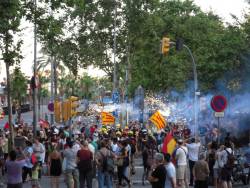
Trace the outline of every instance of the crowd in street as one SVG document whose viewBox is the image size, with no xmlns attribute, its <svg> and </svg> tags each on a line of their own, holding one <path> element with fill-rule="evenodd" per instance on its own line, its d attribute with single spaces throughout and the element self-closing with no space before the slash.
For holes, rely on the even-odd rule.
<svg viewBox="0 0 250 188">
<path fill-rule="evenodd" d="M 97 179 L 99 188 L 107 187 L 107 188 L 127 186 L 128 187 L 133 187 L 131 176 L 135 175 L 134 158 L 141 158 L 144 169 L 144 175 L 145 180 L 150 182 L 153 188 L 187 188 L 190 186 L 197 188 L 207 188 L 209 184 L 217 188 L 232 188 L 232 170 L 234 161 L 233 154 L 235 149 L 234 145 L 229 136 L 225 139 L 224 143 L 219 145 L 215 141 L 207 144 L 207 151 L 202 151 L 202 145 L 198 138 L 191 137 L 187 138 L 182 137 L 176 138 L 177 143 L 174 152 L 170 154 L 162 151 L 162 143 L 166 134 L 166 130 L 159 131 L 154 133 L 147 129 L 137 122 L 132 122 L 122 129 L 120 125 L 112 126 L 104 126 L 98 127 L 97 125 L 85 126 L 78 125 L 78 128 L 73 130 L 72 127 L 65 127 L 61 128 L 53 127 L 42 127 L 35 137 L 28 126 L 23 126 L 15 129 L 16 133 L 14 149 L 9 150 L 8 135 L 4 129 L 0 133 L 0 152 L 2 173 L 6 178 L 7 188 L 21 188 L 24 182 L 30 182 L 31 188 L 41 188 L 40 181 L 43 176 L 51 176 L 51 188 L 59 188 L 60 178 L 63 177 L 67 188 L 93 188 L 93 178 Z M 250 149 L 248 149 L 245 154 L 248 164 L 250 164 Z"/>
</svg>

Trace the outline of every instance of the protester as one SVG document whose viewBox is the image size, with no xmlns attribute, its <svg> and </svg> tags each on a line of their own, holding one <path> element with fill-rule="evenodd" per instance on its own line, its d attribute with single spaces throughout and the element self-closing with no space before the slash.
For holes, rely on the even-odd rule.
<svg viewBox="0 0 250 188">
<path fill-rule="evenodd" d="M 30 141 L 26 141 L 26 148 L 24 149 L 24 153 L 28 160 L 26 162 L 23 168 L 23 172 L 22 179 L 23 177 L 23 182 L 25 182 L 27 178 L 27 175 L 29 175 L 30 180 L 32 177 L 32 170 L 33 166 L 31 157 L 33 152 L 33 150 L 32 143 Z"/>
<path fill-rule="evenodd" d="M 73 145 L 74 145 L 73 141 L 68 141 L 67 146 L 68 144 L 68 148 L 63 152 L 63 155 L 66 161 L 65 168 L 65 176 L 66 180 L 67 188 L 79 188 L 79 173 L 77 167 L 76 160 L 77 162 L 77 152 L 73 149 Z"/>
<path fill-rule="evenodd" d="M 98 151 L 96 156 L 97 170 L 98 188 L 104 188 L 105 183 L 107 188 L 112 188 L 112 177 L 114 174 L 114 162 L 113 165 L 113 169 L 108 167 L 108 165 L 112 165 L 113 164 L 109 164 L 108 161 L 112 160 L 115 156 L 112 151 L 108 148 L 108 145 L 107 140 L 103 140 L 100 144 L 100 150 Z"/>
<path fill-rule="evenodd" d="M 36 156 L 39 160 L 39 164 L 41 168 L 42 166 L 43 162 L 44 164 L 45 155 L 45 151 L 46 153 L 44 145 L 39 141 L 39 137 L 37 137 L 34 139 L 33 150 L 33 151 Z M 39 174 L 39 178 L 41 178 L 41 169 L 40 167 Z"/>
<path fill-rule="evenodd" d="M 7 188 L 22 188 L 23 181 L 22 180 L 22 170 L 26 163 L 26 161 L 24 157 L 17 159 L 17 153 L 15 150 L 11 150 L 13 151 L 10 151 L 8 161 L 7 159 L 5 166 L 6 164 L 7 174 Z"/>
<path fill-rule="evenodd" d="M 176 164 L 176 171 L 177 185 L 181 188 L 183 188 L 188 187 L 187 172 L 187 159 L 188 151 L 186 147 L 185 148 L 184 143 L 182 139 L 179 139 L 178 142 L 178 147 L 175 154 Z"/>
<path fill-rule="evenodd" d="M 225 148 L 221 153 L 221 158 L 220 156 L 218 162 L 220 169 L 220 176 L 221 184 L 222 188 L 232 188 L 232 180 L 231 182 L 232 177 L 232 173 L 233 167 L 226 164 L 229 162 L 229 157 L 232 153 L 233 155 L 233 150 L 232 150 L 230 142 L 225 142 Z"/>
<path fill-rule="evenodd" d="M 199 149 L 201 145 L 199 141 L 197 141 L 197 143 L 195 138 L 191 138 L 191 142 L 189 145 L 187 142 L 186 146 L 188 150 L 189 165 L 190 175 L 190 186 L 193 186 L 193 175 L 192 170 L 194 166 L 196 161 L 198 161 L 199 151 Z"/>
<path fill-rule="evenodd" d="M 177 187 L 176 182 L 176 171 L 175 167 L 171 161 L 171 155 L 167 153 L 167 154 L 164 155 L 165 163 L 166 173 L 165 188 L 175 188 Z"/>
<path fill-rule="evenodd" d="M 206 160 L 206 156 L 205 153 L 201 153 L 200 155 L 200 159 L 197 161 L 196 162 L 192 170 L 193 172 L 195 183 L 195 184 L 194 188 L 208 188 L 208 184 L 209 170 L 208 163 L 204 160 Z"/>
<path fill-rule="evenodd" d="M 59 179 L 62 173 L 62 160 L 61 153 L 57 151 L 57 145 L 56 143 L 52 143 L 52 150 L 49 156 L 48 161 L 49 167 L 49 171 L 51 178 L 51 188 L 59 188 Z"/>
<path fill-rule="evenodd" d="M 151 183 L 152 184 L 152 188 L 164 188 L 166 179 L 166 170 L 164 164 L 164 158 L 163 154 L 159 153 L 158 152 L 155 156 L 155 168 L 152 172 L 148 179 Z"/>
<path fill-rule="evenodd" d="M 36 161 L 33 167 L 32 168 L 32 180 L 31 182 L 32 188 L 40 188 L 39 177 L 39 172 L 41 168 L 40 163 L 39 165 L 39 161 Z"/>
<path fill-rule="evenodd" d="M 122 180 L 124 179 L 127 183 L 129 186 L 130 188 L 132 184 L 131 183 L 127 176 L 125 175 L 125 171 L 126 169 L 129 165 L 129 155 L 127 150 L 126 149 L 127 144 L 126 143 L 125 141 L 118 141 L 118 145 L 120 149 L 119 155 L 117 155 L 117 160 L 119 161 L 118 164 L 117 168 L 118 178 L 118 186 L 122 186 Z"/>
<path fill-rule="evenodd" d="M 82 141 L 81 144 L 82 145 L 80 150 L 77 153 L 77 158 L 78 164 L 77 164 L 79 172 L 80 184 L 80 188 L 84 188 L 85 186 L 85 181 L 87 184 L 87 188 L 92 188 L 92 176 L 93 154 L 89 149 L 88 145 L 89 145 L 87 141 Z"/>
</svg>

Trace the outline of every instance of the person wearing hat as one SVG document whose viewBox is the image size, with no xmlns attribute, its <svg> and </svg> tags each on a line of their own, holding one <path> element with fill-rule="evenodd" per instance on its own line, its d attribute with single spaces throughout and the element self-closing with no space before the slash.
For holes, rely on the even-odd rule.
<svg viewBox="0 0 250 188">
<path fill-rule="evenodd" d="M 148 179 L 150 182 L 152 186 L 152 188 L 164 188 L 165 184 L 166 176 L 166 170 L 164 164 L 164 158 L 163 154 L 159 153 L 156 153 L 155 158 L 156 166 L 154 170 L 152 172 Z"/>
<path fill-rule="evenodd" d="M 184 145 L 184 141 L 181 139 L 179 139 L 178 142 L 178 146 L 176 150 L 175 158 L 176 162 L 176 175 L 177 183 L 178 187 L 183 188 L 188 187 L 187 176 L 187 166 L 188 150 Z"/>
</svg>

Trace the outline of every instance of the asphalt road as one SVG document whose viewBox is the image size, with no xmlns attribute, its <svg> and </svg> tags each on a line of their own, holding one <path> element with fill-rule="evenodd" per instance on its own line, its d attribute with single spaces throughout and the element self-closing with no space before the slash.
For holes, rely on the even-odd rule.
<svg viewBox="0 0 250 188">
<path fill-rule="evenodd" d="M 149 182 L 146 182 L 145 186 L 142 185 L 142 175 L 143 173 L 142 160 L 141 158 L 137 158 L 136 160 L 135 158 L 135 167 L 136 171 L 135 175 L 133 175 L 131 179 L 132 179 L 132 187 L 135 188 L 151 188 L 151 184 L 150 186 Z M 43 188 L 47 188 L 51 187 L 50 184 L 50 177 L 43 177 L 41 181 L 41 187 Z M 233 185 L 233 188 L 250 188 L 250 186 L 249 185 L 245 186 L 241 185 L 243 184 L 239 184 L 237 185 Z M 60 182 L 60 188 L 66 188 L 63 177 L 61 177 Z M 94 179 L 93 182 L 93 188 L 98 188 L 98 184 L 96 179 Z M 24 187 L 28 187 L 30 186 L 29 183 L 26 183 Z M 116 187 L 115 185 L 114 188 Z M 213 187 L 208 187 L 211 188 Z"/>
</svg>

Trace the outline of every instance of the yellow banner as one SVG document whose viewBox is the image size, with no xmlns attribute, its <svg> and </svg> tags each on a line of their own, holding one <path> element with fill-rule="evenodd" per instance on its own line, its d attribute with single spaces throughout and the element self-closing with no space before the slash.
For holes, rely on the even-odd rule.
<svg viewBox="0 0 250 188">
<path fill-rule="evenodd" d="M 166 126 L 166 122 L 164 118 L 160 113 L 158 110 L 157 112 L 156 112 L 150 117 L 150 121 L 154 122 L 153 123 L 157 128 L 158 129 L 162 129 Z"/>
<path fill-rule="evenodd" d="M 109 113 L 105 112 L 101 112 L 101 116 L 102 122 L 103 125 L 114 124 L 115 122 L 115 117 Z"/>
</svg>

